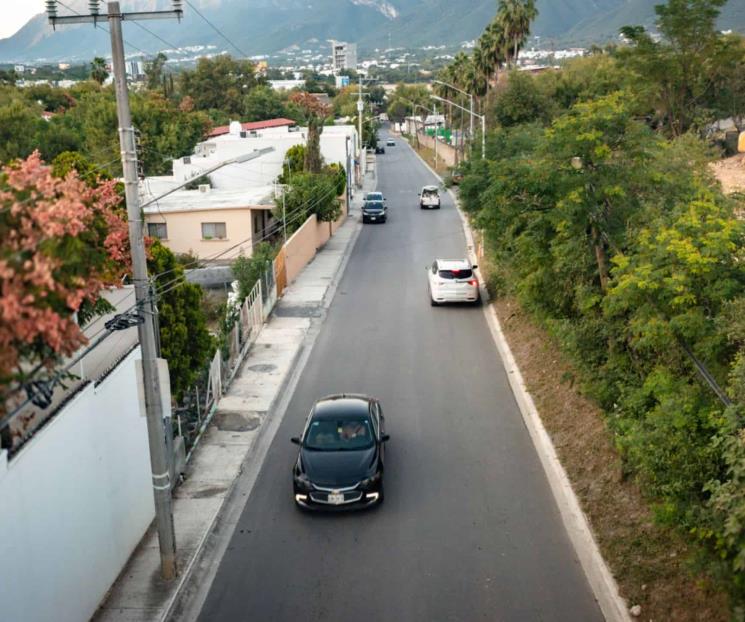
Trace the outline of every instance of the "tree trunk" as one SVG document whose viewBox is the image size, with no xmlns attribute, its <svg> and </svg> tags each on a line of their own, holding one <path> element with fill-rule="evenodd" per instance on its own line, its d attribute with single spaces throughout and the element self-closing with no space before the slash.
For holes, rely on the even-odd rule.
<svg viewBox="0 0 745 622">
<path fill-rule="evenodd" d="M 609 273 L 607 253 L 597 226 L 592 225 L 591 232 L 596 260 L 598 268 L 601 289 L 604 293 L 607 292 L 609 279 Z"/>
<path fill-rule="evenodd" d="M 322 165 L 320 150 L 320 136 L 322 129 L 321 125 L 322 121 L 317 119 L 312 119 L 308 124 L 308 133 L 304 164 L 304 171 L 311 173 L 320 173 Z"/>
</svg>

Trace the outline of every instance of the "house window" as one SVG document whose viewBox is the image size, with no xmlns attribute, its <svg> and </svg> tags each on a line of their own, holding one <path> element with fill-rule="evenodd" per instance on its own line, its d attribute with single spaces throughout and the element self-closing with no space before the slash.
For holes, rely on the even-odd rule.
<svg viewBox="0 0 745 622">
<path fill-rule="evenodd" d="M 206 240 L 217 239 L 226 239 L 226 223 L 213 222 L 213 223 L 201 223 L 202 233 L 202 238 Z"/>
<path fill-rule="evenodd" d="M 162 240 L 167 239 L 167 223 L 147 223 L 148 234 L 150 237 Z"/>
</svg>

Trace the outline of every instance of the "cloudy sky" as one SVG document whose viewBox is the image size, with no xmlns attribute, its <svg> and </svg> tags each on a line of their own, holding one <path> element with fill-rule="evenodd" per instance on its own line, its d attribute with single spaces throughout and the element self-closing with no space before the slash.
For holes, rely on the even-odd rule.
<svg viewBox="0 0 745 622">
<path fill-rule="evenodd" d="M 18 30 L 32 17 L 37 14 L 45 11 L 44 0 L 0 0 L 0 12 L 2 12 L 2 18 L 0 21 L 0 38 L 6 38 L 12 35 Z"/>
</svg>

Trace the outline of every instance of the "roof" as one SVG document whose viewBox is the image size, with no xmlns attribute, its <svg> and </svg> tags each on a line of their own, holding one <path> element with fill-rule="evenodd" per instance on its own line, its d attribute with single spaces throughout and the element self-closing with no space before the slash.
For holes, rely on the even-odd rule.
<svg viewBox="0 0 745 622">
<path fill-rule="evenodd" d="M 231 190 L 211 189 L 207 192 L 201 192 L 197 190 L 183 190 L 177 191 L 144 208 L 143 212 L 147 215 L 170 213 L 178 213 L 216 209 L 261 209 L 270 210 L 274 208 L 273 198 L 274 186 L 247 187 L 241 190 Z"/>
<path fill-rule="evenodd" d="M 427 185 L 423 186 L 422 190 L 431 191 L 439 191 L 439 190 L 438 186 L 434 185 Z"/>
<path fill-rule="evenodd" d="M 242 131 L 255 131 L 265 129 L 288 126 L 292 126 L 296 125 L 296 122 L 292 120 L 284 118 L 279 118 L 263 121 L 241 123 Z M 218 126 L 206 135 L 210 138 L 228 134 L 231 126 L 227 125 L 225 126 Z"/>
<path fill-rule="evenodd" d="M 342 394 L 323 398 L 315 404 L 313 416 L 316 418 L 333 418 L 339 416 L 364 416 L 369 415 L 369 402 L 370 398 L 362 395 L 356 395 Z"/>
<path fill-rule="evenodd" d="M 466 259 L 436 259 L 439 269 L 446 270 L 469 270 L 472 268 L 472 264 Z"/>
</svg>

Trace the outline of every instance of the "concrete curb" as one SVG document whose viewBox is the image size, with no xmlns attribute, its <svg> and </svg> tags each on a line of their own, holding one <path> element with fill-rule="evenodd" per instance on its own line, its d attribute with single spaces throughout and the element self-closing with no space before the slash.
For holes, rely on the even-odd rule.
<svg viewBox="0 0 745 622">
<path fill-rule="evenodd" d="M 632 622 L 626 602 L 621 596 L 616 582 L 600 551 L 587 518 L 582 509 L 568 477 L 559 459 L 549 434 L 545 428 L 503 332 L 497 315 L 493 306 L 484 303 L 483 310 L 496 346 L 504 365 L 511 388 L 542 465 L 565 527 L 602 614 L 608 622 Z M 469 253 L 473 259 L 475 247 L 472 232 L 467 217 L 460 208 L 458 198 L 452 190 L 448 189 L 461 219 Z M 443 182 L 441 176 L 425 161 L 418 157 L 437 179 Z M 488 303 L 489 295 L 484 282 L 481 278 L 483 300 Z"/>
</svg>

